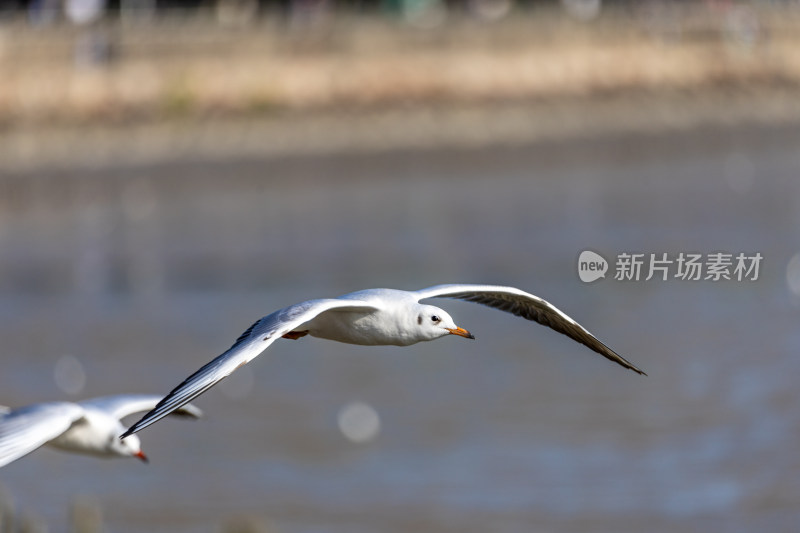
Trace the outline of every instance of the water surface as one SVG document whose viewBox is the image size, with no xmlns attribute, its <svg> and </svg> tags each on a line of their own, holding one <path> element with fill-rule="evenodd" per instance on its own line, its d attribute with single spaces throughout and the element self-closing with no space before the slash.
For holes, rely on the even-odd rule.
<svg viewBox="0 0 800 533">
<path fill-rule="evenodd" d="M 547 298 L 650 374 L 640 378 L 558 334 L 502 313 L 463 302 L 440 302 L 477 340 L 449 338 L 408 348 L 348 346 L 315 339 L 276 342 L 269 351 L 196 402 L 208 415 L 199 422 L 165 420 L 141 433 L 151 463 L 100 461 L 43 449 L 1 470 L 0 479 L 22 511 L 44 516 L 54 532 L 66 531 L 68 506 L 77 494 L 98 498 L 110 531 L 218 532 L 220 523 L 239 515 L 258 515 L 285 533 L 597 531 L 792 531 L 800 521 L 799 388 L 800 302 L 787 285 L 787 265 L 800 248 L 800 128 L 743 127 L 647 136 L 554 142 L 534 145 L 254 160 L 198 161 L 92 169 L 62 169 L 0 176 L 0 334 L 3 340 L 0 403 L 16 404 L 126 392 L 164 393 L 224 349 L 257 317 L 297 301 L 379 286 L 414 289 L 450 281 L 510 284 Z M 758 281 L 614 281 L 613 275 L 589 285 L 577 279 L 576 258 L 586 248 L 612 259 L 619 253 L 760 252 L 764 258 Z M 380 414 L 381 432 L 372 443 L 353 444 L 336 427 L 339 410 L 351 401 L 367 402 Z M 86 381 L 70 394 L 54 380 L 54 368 L 66 354 L 78 359 Z"/>
</svg>

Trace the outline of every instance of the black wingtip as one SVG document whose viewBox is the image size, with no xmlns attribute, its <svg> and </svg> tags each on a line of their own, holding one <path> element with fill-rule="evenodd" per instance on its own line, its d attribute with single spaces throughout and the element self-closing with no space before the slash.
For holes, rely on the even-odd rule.
<svg viewBox="0 0 800 533">
<path fill-rule="evenodd" d="M 642 370 L 632 364 L 626 360 L 624 361 L 628 364 L 622 366 L 624 366 L 640 375 L 647 376 L 648 376 L 648 374 Z"/>
<path fill-rule="evenodd" d="M 119 436 L 120 440 L 122 440 L 129 436 L 133 435 L 134 434 L 138 431 L 139 431 L 138 422 L 130 427 Z"/>
</svg>

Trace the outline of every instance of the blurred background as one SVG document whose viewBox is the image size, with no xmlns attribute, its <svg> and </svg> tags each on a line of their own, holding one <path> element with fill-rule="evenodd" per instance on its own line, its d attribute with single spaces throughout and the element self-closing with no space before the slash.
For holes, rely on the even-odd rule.
<svg viewBox="0 0 800 533">
<path fill-rule="evenodd" d="M 12 406 L 129 392 L 163 394 L 226 348 L 257 318 L 291 303 L 373 287 L 417 289 L 448 281 L 513 285 L 548 299 L 650 375 L 636 376 L 547 328 L 469 303 L 438 301 L 478 340 L 451 338 L 408 348 L 348 346 L 311 338 L 281 342 L 196 401 L 208 416 L 197 422 L 165 420 L 140 433 L 151 463 L 100 460 L 43 449 L 0 469 L 0 531 L 30 531 L 363 533 L 370 532 L 794 532 L 800 522 L 800 390 L 796 384 L 800 363 L 800 5 L 796 2 L 670 2 L 490 0 L 0 0 L 0 403 Z M 757 280 L 659 279 L 615 280 L 615 259 L 620 253 L 762 254 Z M 606 278 L 587 285 L 577 277 L 578 255 L 592 249 L 611 262 Z"/>
</svg>

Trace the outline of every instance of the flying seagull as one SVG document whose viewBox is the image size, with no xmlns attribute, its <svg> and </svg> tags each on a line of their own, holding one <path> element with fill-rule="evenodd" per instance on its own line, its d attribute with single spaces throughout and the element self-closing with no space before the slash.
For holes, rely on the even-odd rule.
<svg viewBox="0 0 800 533">
<path fill-rule="evenodd" d="M 406 346 L 452 334 L 474 340 L 470 332 L 457 326 L 448 313 L 437 307 L 418 303 L 429 298 L 451 298 L 474 302 L 514 314 L 552 328 L 624 367 L 641 374 L 645 373 L 605 345 L 570 317 L 543 299 L 513 287 L 464 284 L 446 284 L 415 291 L 387 289 L 369 289 L 355 292 L 331 299 L 316 299 L 285 307 L 258 320 L 245 331 L 228 350 L 195 372 L 163 398 L 156 407 L 128 429 L 121 437 L 127 437 L 154 423 L 198 396 L 260 354 L 278 338 L 297 339 L 306 335 L 357 345 L 391 345 Z"/>
<path fill-rule="evenodd" d="M 77 403 L 67 402 L 52 402 L 35 404 L 15 409 L 0 406 L 0 468 L 45 445 L 67 451 L 103 457 L 135 457 L 147 463 L 147 458 L 141 449 L 141 444 L 138 436 L 131 436 L 122 440 L 118 438 L 124 430 L 121 419 L 133 414 L 149 411 L 155 407 L 161 397 L 153 395 L 119 395 L 91 399 Z M 189 404 L 178 408 L 175 414 L 198 418 L 203 414 L 195 405 Z"/>
</svg>

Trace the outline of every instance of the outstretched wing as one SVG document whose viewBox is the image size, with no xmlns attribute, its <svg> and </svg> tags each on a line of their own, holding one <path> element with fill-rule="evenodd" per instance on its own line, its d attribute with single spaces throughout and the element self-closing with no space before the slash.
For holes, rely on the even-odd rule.
<svg viewBox="0 0 800 533">
<path fill-rule="evenodd" d="M 620 365 L 641 374 L 647 374 L 612 350 L 574 320 L 545 300 L 516 288 L 502 286 L 459 284 L 437 285 L 414 292 L 419 300 L 430 298 L 453 298 L 477 303 L 514 314 L 546 326 L 567 336 Z"/>
<path fill-rule="evenodd" d="M 77 421 L 82 418 L 84 412 L 83 408 L 76 404 L 63 402 L 53 402 L 33 405 L 9 411 L 0 417 L 0 467 L 5 465 L 33 451 L 64 433 Z"/>
<path fill-rule="evenodd" d="M 174 389 L 140 420 L 122 434 L 122 438 L 137 432 L 161 419 L 203 393 L 224 378 L 260 354 L 276 339 L 329 310 L 371 311 L 376 309 L 375 305 L 354 300 L 340 299 L 320 299 L 296 304 L 277 311 L 260 319 L 247 329 L 228 350 L 198 370 Z"/>
<path fill-rule="evenodd" d="M 133 414 L 145 412 L 154 409 L 160 400 L 162 396 L 139 394 L 125 394 L 95 398 L 80 402 L 80 405 L 87 407 L 92 407 L 107 413 L 119 420 Z M 172 413 L 174 415 L 179 415 L 194 418 L 200 418 L 203 414 L 201 410 L 192 404 L 186 404 Z"/>
</svg>

